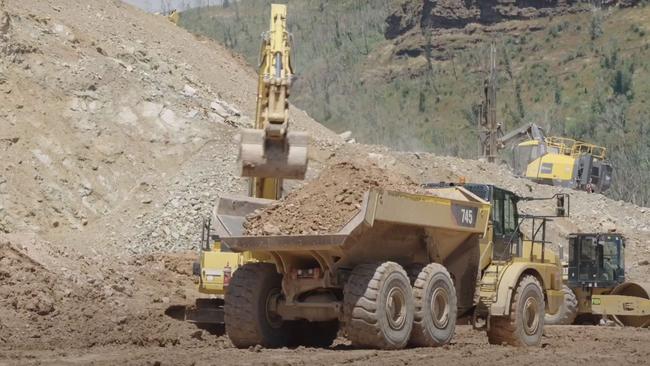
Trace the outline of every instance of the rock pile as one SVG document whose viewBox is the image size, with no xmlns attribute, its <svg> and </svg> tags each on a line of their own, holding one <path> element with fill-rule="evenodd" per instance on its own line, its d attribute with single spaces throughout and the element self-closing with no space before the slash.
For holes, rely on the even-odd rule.
<svg viewBox="0 0 650 366">
<path fill-rule="evenodd" d="M 245 225 L 247 235 L 314 234 L 332 233 L 337 232 L 359 211 L 365 192 L 372 188 L 418 193 L 423 192 L 414 181 L 407 177 L 378 167 L 372 163 L 350 162 L 339 162 L 322 171 L 320 177 L 307 183 L 302 187 L 294 191 L 278 202 L 256 212 L 248 216 Z"/>
</svg>

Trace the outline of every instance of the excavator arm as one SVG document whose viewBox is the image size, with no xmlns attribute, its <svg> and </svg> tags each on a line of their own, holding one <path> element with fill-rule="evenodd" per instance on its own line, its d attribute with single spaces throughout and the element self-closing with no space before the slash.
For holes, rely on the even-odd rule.
<svg viewBox="0 0 650 366">
<path fill-rule="evenodd" d="M 289 113 L 289 97 L 293 74 L 291 59 L 291 36 L 287 29 L 287 5 L 272 4 L 270 30 L 263 34 L 260 57 L 256 119 L 254 129 L 247 129 L 242 132 L 239 158 L 242 169 L 242 176 L 251 177 L 251 195 L 258 198 L 279 199 L 281 195 L 282 178 L 291 179 L 304 179 L 307 167 L 307 151 L 310 137 L 304 132 L 290 132 Z"/>
<path fill-rule="evenodd" d="M 272 4 L 270 30 L 262 35 L 260 58 L 256 115 L 254 128 L 242 130 L 239 157 L 242 177 L 250 177 L 250 190 L 251 202 L 260 202 L 259 198 L 277 200 L 282 197 L 282 179 L 303 179 L 307 168 L 307 152 L 309 137 L 305 132 L 290 132 L 288 99 L 293 75 L 291 60 L 291 37 L 287 30 L 286 18 L 287 14 L 287 6 Z M 210 220 L 205 223 L 202 239 L 202 250 L 199 258 L 194 267 L 195 273 L 199 278 L 199 292 L 217 297 L 197 299 L 195 306 L 186 309 L 185 319 L 199 323 L 223 323 L 223 300 L 231 275 L 238 267 L 251 260 L 262 261 L 267 257 L 259 257 L 250 252 L 233 252 L 216 237 L 211 235 Z M 222 198 L 219 202 L 235 212 L 248 206 L 229 205 L 230 200 Z"/>
<path fill-rule="evenodd" d="M 521 126 L 498 138 L 497 141 L 500 150 L 510 145 L 516 144 L 528 140 L 533 140 L 538 141 L 541 145 L 545 144 L 545 134 L 542 128 L 534 123 L 530 123 Z"/>
</svg>

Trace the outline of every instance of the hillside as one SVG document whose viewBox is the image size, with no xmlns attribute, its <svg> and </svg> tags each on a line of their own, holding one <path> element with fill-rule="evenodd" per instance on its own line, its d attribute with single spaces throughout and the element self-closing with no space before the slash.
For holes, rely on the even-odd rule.
<svg viewBox="0 0 650 366">
<path fill-rule="evenodd" d="M 207 40 L 200 40 L 155 16 L 126 10 L 131 8 L 119 3 L 84 7 L 80 13 L 68 11 L 75 2 L 62 2 L 61 6 L 42 3 L 28 4 L 9 2 L 0 48 L 0 89 L 4 95 L 0 113 L 3 123 L 0 139 L 2 151 L 0 189 L 3 198 L 0 210 L 0 232 L 34 231 L 46 237 L 64 237 L 71 232 L 106 232 L 101 244 L 117 242 L 124 233 L 125 217 L 140 217 L 144 236 L 163 236 L 163 231 L 173 230 L 175 238 L 195 238 L 195 232 L 186 224 L 199 225 L 202 216 L 192 209 L 200 202 L 207 206 L 218 193 L 244 191 L 244 186 L 236 177 L 236 148 L 232 141 L 238 126 L 247 126 L 254 111 L 255 74 L 227 50 Z M 189 188 L 174 186 L 182 166 L 189 166 L 199 153 L 209 160 L 201 167 L 205 186 L 189 193 L 188 199 L 171 203 L 176 206 L 189 206 L 190 216 L 171 218 L 153 227 L 150 212 L 170 203 L 163 200 L 169 190 Z M 318 136 L 328 136 L 327 132 L 303 113 L 296 111 L 293 116 L 297 125 L 303 129 L 322 131 Z M 189 179 L 198 179 L 194 171 L 186 173 Z M 148 29 L 163 26 L 155 35 Z M 126 28 L 115 25 L 117 21 L 128 24 Z M 220 168 L 215 171 L 206 167 L 216 164 Z M 188 55 L 193 55 L 195 62 L 188 62 Z"/>
<path fill-rule="evenodd" d="M 649 134 L 650 62 L 650 8 L 637 1 L 605 1 L 602 8 L 594 8 L 586 2 L 575 1 L 516 3 L 504 1 L 472 2 L 448 1 L 349 1 L 323 3 L 318 1 L 289 2 L 291 29 L 294 35 L 297 70 L 299 77 L 293 97 L 295 103 L 327 126 L 339 132 L 352 130 L 357 141 L 387 145 L 400 150 L 423 151 L 473 158 L 477 155 L 476 124 L 490 42 L 495 42 L 498 50 L 499 74 L 498 117 L 507 129 L 532 120 L 546 127 L 549 133 L 586 140 L 606 146 L 614 163 L 616 182 L 607 195 L 642 205 L 650 205 L 650 191 L 645 183 L 648 179 Z M 180 23 L 189 30 L 215 38 L 244 56 L 252 66 L 256 63 L 258 35 L 265 29 L 267 8 L 256 2 L 243 0 L 225 8 L 217 7 L 197 9 L 184 13 Z"/>
</svg>

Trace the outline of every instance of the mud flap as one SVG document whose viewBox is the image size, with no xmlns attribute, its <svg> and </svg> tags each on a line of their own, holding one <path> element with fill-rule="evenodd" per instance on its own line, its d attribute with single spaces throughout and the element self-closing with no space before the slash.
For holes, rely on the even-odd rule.
<svg viewBox="0 0 650 366">
<path fill-rule="evenodd" d="M 298 179 L 304 179 L 307 168 L 307 153 L 309 142 L 309 135 L 304 132 L 291 132 L 287 133 L 286 138 L 277 140 L 265 139 L 265 132 L 262 130 L 250 129 L 244 129 L 241 134 L 241 139 L 239 155 L 239 160 L 242 168 L 241 176 L 246 177 L 273 178 Z"/>
</svg>

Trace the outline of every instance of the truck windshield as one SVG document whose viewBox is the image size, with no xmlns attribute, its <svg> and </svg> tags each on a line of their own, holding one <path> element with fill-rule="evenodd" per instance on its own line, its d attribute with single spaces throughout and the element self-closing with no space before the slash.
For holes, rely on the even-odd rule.
<svg viewBox="0 0 650 366">
<path fill-rule="evenodd" d="M 603 280 L 611 281 L 616 280 L 619 274 L 623 269 L 623 248 L 622 241 L 620 236 L 604 235 L 599 238 L 599 247 L 602 247 L 602 259 L 600 264 L 602 269 L 601 276 Z"/>
<path fill-rule="evenodd" d="M 499 235 L 508 236 L 512 235 L 516 231 L 518 218 L 517 215 L 516 198 L 511 193 L 495 189 L 493 201 L 493 226 L 495 234 Z"/>
<path fill-rule="evenodd" d="M 587 235 L 570 238 L 569 249 L 569 279 L 575 281 L 586 283 L 590 282 L 594 283 L 603 282 L 620 282 L 624 280 L 624 243 L 623 238 L 619 235 L 611 235 L 604 234 L 600 235 Z"/>
</svg>

